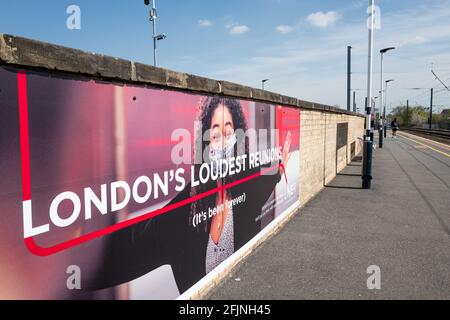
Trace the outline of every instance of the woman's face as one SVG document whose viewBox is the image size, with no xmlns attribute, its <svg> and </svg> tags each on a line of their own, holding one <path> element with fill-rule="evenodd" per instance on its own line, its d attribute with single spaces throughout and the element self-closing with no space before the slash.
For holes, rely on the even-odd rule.
<svg viewBox="0 0 450 320">
<path fill-rule="evenodd" d="M 221 104 L 216 109 L 213 114 L 211 123 L 210 132 L 210 141 L 212 146 L 216 148 L 221 148 L 225 145 L 226 137 L 228 137 L 234 133 L 234 125 L 231 113 L 229 109 L 225 106 Z"/>
</svg>

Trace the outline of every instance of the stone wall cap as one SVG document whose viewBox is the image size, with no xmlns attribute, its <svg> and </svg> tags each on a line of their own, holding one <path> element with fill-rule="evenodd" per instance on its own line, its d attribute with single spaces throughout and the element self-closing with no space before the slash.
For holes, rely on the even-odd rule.
<svg viewBox="0 0 450 320">
<path fill-rule="evenodd" d="M 306 109 L 364 117 L 363 115 L 338 108 L 317 103 L 306 101 L 272 92 L 221 80 L 215 80 L 190 74 L 179 72 L 113 57 L 66 47 L 6 34 L 0 33 L 0 65 L 8 65 L 33 69 L 44 70 L 74 74 L 90 77 L 95 79 L 130 82 L 138 84 L 147 84 L 181 90 L 199 92 L 261 101 L 276 104 L 292 106 Z"/>
</svg>

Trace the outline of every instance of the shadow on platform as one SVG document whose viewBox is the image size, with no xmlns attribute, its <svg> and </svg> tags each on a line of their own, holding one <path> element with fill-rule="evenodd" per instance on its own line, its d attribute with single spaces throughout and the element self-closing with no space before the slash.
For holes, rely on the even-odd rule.
<svg viewBox="0 0 450 320">
<path fill-rule="evenodd" d="M 327 184 L 323 184 L 326 188 L 347 189 L 361 189 L 362 182 L 361 181 L 361 169 L 362 157 L 357 155 L 349 165 L 336 175 L 336 176 L 332 181 Z"/>
</svg>

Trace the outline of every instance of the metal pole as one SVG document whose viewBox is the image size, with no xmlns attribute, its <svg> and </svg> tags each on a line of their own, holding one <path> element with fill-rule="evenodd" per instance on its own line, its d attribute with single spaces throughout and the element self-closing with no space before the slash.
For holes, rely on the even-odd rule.
<svg viewBox="0 0 450 320">
<path fill-rule="evenodd" d="M 157 30 L 156 21 L 157 17 L 156 12 L 156 0 L 152 0 L 152 10 L 151 17 L 152 15 L 153 33 L 153 42 L 154 60 L 154 65 L 156 68 L 157 64 Z"/>
<path fill-rule="evenodd" d="M 365 110 L 367 113 L 368 104 L 368 100 L 366 96 L 365 98 Z M 365 128 L 367 131 L 367 121 L 365 121 Z"/>
<path fill-rule="evenodd" d="M 433 107 L 433 90 L 435 89 L 431 88 L 431 93 L 430 104 L 430 108 L 429 129 L 432 129 L 432 123 Z"/>
<path fill-rule="evenodd" d="M 265 88 L 265 82 L 263 79 L 262 84 L 262 90 L 266 89 Z"/>
<path fill-rule="evenodd" d="M 384 130 L 384 122 L 382 112 L 381 108 L 379 114 L 380 114 L 379 125 L 378 131 L 379 135 L 379 147 L 380 149 L 383 148 L 383 144 Z M 382 92 L 381 93 L 382 95 Z"/>
<path fill-rule="evenodd" d="M 369 18 L 370 20 L 368 42 L 368 63 L 367 86 L 367 95 L 368 105 L 366 122 L 367 134 L 367 138 L 371 130 L 371 116 L 372 86 L 372 75 L 373 65 L 372 61 L 373 45 L 373 41 L 374 37 L 373 33 L 374 23 L 374 0 L 369 0 L 370 10 L 371 10 Z"/>
<path fill-rule="evenodd" d="M 356 112 L 356 108 L 357 110 L 356 105 L 356 91 L 354 91 L 353 94 L 353 112 L 357 113 Z"/>
<path fill-rule="evenodd" d="M 351 109 L 351 51 L 352 47 L 348 45 L 347 50 L 347 111 L 350 111 Z"/>
<path fill-rule="evenodd" d="M 406 126 L 409 126 L 409 100 L 407 100 L 406 107 Z"/>
<path fill-rule="evenodd" d="M 379 148 L 383 148 L 383 140 L 384 132 L 385 114 L 383 108 L 383 60 L 384 52 L 381 52 L 381 58 L 380 79 L 380 113 L 379 134 Z"/>
<path fill-rule="evenodd" d="M 387 95 L 387 88 L 388 82 L 385 83 L 384 100 L 383 113 L 385 118 L 384 131 L 384 138 L 387 138 L 387 128 L 386 111 Z"/>
<path fill-rule="evenodd" d="M 373 33 L 374 25 L 374 0 L 369 0 L 370 9 L 369 18 L 368 45 L 368 63 L 367 86 L 367 94 L 366 129 L 366 137 L 364 143 L 363 161 L 362 176 L 362 189 L 371 189 L 372 171 L 372 160 L 373 142 L 370 137 L 371 135 L 371 115 L 372 93 L 372 72 L 373 66 L 372 62 L 373 42 L 374 37 Z"/>
</svg>

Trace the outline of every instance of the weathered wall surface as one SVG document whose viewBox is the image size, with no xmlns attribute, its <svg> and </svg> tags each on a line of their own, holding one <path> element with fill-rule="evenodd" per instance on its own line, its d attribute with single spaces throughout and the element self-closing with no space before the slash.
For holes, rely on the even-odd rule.
<svg viewBox="0 0 450 320">
<path fill-rule="evenodd" d="M 301 112 L 300 141 L 301 158 L 300 161 L 300 202 L 303 205 L 315 195 L 343 169 L 351 160 L 356 155 L 362 150 L 358 141 L 358 137 L 362 137 L 364 129 L 364 119 L 358 116 L 320 112 L 321 111 L 304 110 Z M 348 124 L 348 133 L 345 146 L 339 148 L 337 143 L 338 137 L 338 126 Z M 352 152 L 352 144 L 355 148 Z"/>
</svg>

